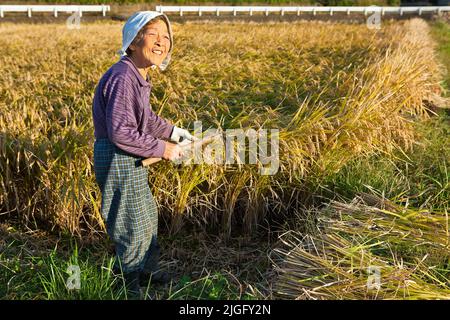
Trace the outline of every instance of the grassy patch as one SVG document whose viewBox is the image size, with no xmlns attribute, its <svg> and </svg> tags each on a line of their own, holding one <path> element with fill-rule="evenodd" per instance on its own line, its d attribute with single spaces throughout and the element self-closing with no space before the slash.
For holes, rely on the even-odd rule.
<svg viewBox="0 0 450 320">
<path fill-rule="evenodd" d="M 194 280 L 187 276 L 183 276 L 178 284 L 176 291 L 169 293 L 168 299 L 187 299 L 210 300 L 226 299 L 227 300 L 239 300 L 255 299 L 256 297 L 248 293 L 241 295 L 243 294 L 235 289 L 240 289 L 242 289 L 234 285 L 230 284 L 229 279 L 220 273 L 217 273 Z"/>
<path fill-rule="evenodd" d="M 121 277 L 112 275 L 111 271 L 115 258 L 108 250 L 108 242 L 102 241 L 96 244 L 87 245 L 80 244 L 69 238 L 57 238 L 51 235 L 31 235 L 1 224 L 0 271 L 0 299 L 62 299 L 66 300 L 89 299 L 106 299 L 110 300 L 129 299 Z M 145 299 L 267 299 L 267 291 L 263 288 L 268 285 L 264 274 L 271 268 L 261 240 L 254 239 L 251 249 L 241 246 L 239 239 L 226 244 L 205 235 L 195 239 L 186 234 L 175 237 L 159 236 L 163 247 L 162 266 L 173 274 L 173 281 L 166 285 L 150 285 L 142 288 Z M 241 261 L 236 261 L 233 257 L 241 255 Z M 220 253 L 220 259 L 213 259 Z"/>
<path fill-rule="evenodd" d="M 445 67 L 447 72 L 444 80 L 444 84 L 447 90 L 447 96 L 449 96 L 450 84 L 450 24 L 447 22 L 442 20 L 432 24 L 432 34 L 434 38 L 438 44 L 438 50 L 439 56 L 441 61 Z"/>
</svg>

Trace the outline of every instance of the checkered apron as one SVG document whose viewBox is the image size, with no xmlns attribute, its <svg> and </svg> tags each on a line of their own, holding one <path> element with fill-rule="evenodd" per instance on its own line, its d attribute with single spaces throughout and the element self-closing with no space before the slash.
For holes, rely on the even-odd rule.
<svg viewBox="0 0 450 320">
<path fill-rule="evenodd" d="M 106 224 L 108 234 L 114 243 L 117 257 L 116 268 L 121 267 L 124 273 L 143 269 L 149 264 L 154 264 L 149 259 L 154 257 L 156 242 L 158 222 L 157 205 L 152 195 L 148 181 L 148 171 L 141 164 L 142 157 L 132 155 L 120 149 L 105 138 L 96 140 L 94 144 L 94 168 L 96 180 L 100 188 L 102 196 L 101 205 L 101 212 Z"/>
</svg>

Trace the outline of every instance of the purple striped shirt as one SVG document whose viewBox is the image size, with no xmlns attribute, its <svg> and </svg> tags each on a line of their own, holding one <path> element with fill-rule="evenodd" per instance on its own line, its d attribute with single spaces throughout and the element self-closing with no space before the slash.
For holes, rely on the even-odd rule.
<svg viewBox="0 0 450 320">
<path fill-rule="evenodd" d="M 96 88 L 93 103 L 94 132 L 96 139 L 107 138 L 119 148 L 131 154 L 144 157 L 160 157 L 164 154 L 165 146 L 163 139 L 169 139 L 174 126 L 166 120 L 155 114 L 151 109 L 149 101 L 151 82 L 149 78 L 145 80 L 129 57 L 124 56 L 116 63 L 110 67 L 100 80 Z"/>
</svg>

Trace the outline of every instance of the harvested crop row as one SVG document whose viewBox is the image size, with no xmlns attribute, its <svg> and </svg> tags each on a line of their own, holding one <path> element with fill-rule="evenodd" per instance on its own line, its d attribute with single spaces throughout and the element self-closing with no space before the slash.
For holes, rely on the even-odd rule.
<svg viewBox="0 0 450 320">
<path fill-rule="evenodd" d="M 444 212 L 430 212 L 426 210 L 408 209 L 371 194 L 361 194 L 350 203 L 333 202 L 324 209 L 309 214 L 318 216 L 318 227 L 308 235 L 292 230 L 283 235 L 284 248 L 277 250 L 276 268 L 279 276 L 275 282 L 275 291 L 278 296 L 290 299 L 448 299 L 450 295 L 448 273 L 449 245 L 448 214 Z"/>
</svg>

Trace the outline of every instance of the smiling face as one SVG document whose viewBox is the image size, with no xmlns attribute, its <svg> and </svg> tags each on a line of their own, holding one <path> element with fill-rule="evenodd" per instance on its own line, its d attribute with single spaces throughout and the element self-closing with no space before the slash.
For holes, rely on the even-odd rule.
<svg viewBox="0 0 450 320">
<path fill-rule="evenodd" d="M 147 25 L 142 28 L 142 38 L 135 43 L 135 40 L 129 47 L 130 57 L 134 60 L 139 67 L 146 68 L 155 65 L 159 66 L 167 56 L 170 49 L 170 35 L 166 24 L 163 20 L 157 19 L 159 20 L 150 21 Z"/>
</svg>

